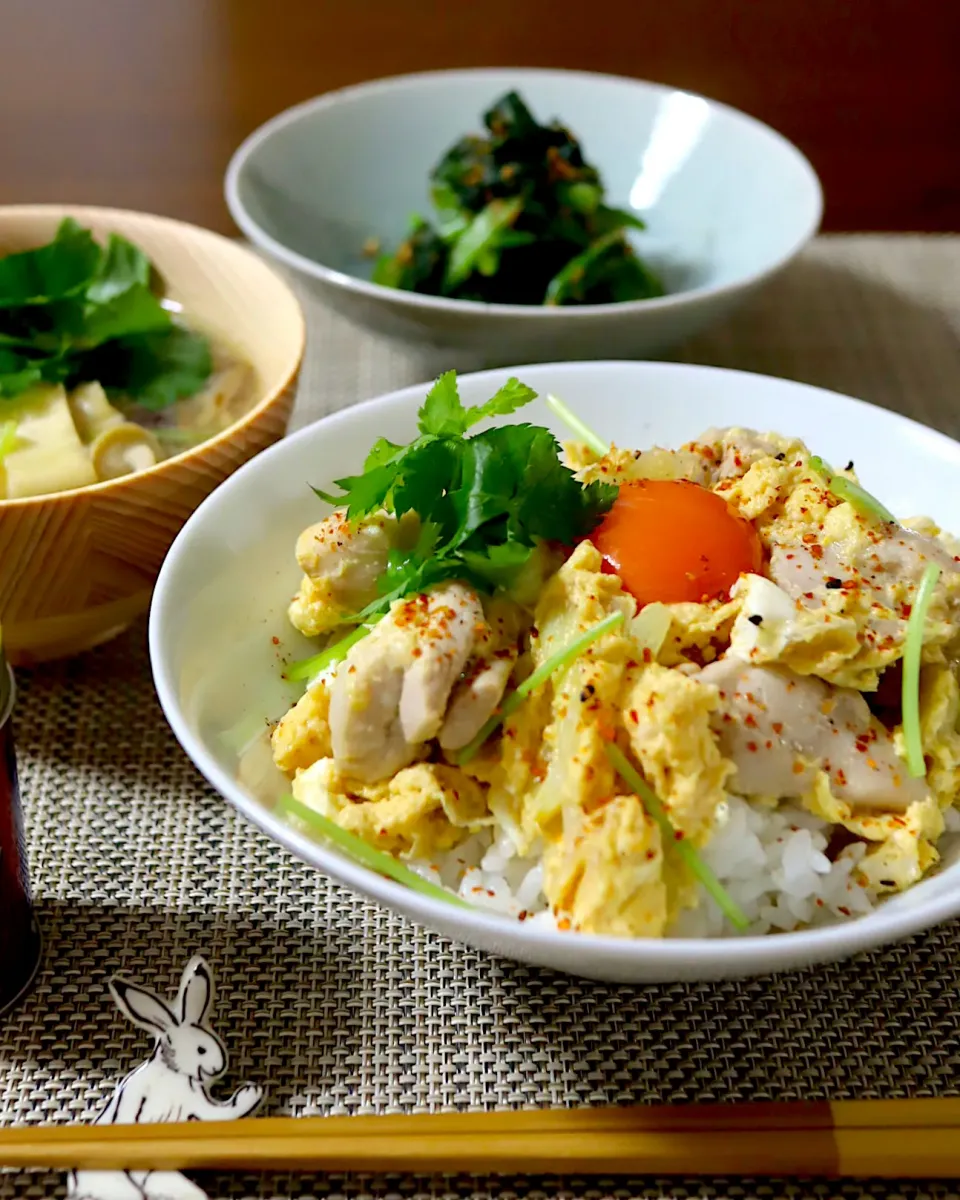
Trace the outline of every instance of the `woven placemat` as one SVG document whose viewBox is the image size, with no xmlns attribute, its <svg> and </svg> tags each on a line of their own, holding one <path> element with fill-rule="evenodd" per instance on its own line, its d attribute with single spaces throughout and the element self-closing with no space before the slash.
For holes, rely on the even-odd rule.
<svg viewBox="0 0 960 1200">
<path fill-rule="evenodd" d="M 229 1046 L 232 1069 L 224 1087 L 246 1079 L 267 1086 L 266 1112 L 350 1113 L 438 1108 L 697 1100 L 833 1098 L 957 1094 L 960 1080 L 960 923 L 851 962 L 771 979 L 732 983 L 632 988 L 593 984 L 487 957 L 420 929 L 340 889 L 275 846 L 235 814 L 203 783 L 170 734 L 153 693 L 142 624 L 98 652 L 21 675 L 16 724 L 33 875 L 47 947 L 37 986 L 25 1002 L 0 1022 L 0 1122 L 90 1120 L 120 1075 L 141 1061 L 148 1043 L 114 1011 L 104 981 L 120 969 L 172 994 L 189 954 L 205 951 L 220 982 L 215 1026 Z M 746 309 L 677 357 L 788 376 L 851 392 L 960 436 L 960 238 L 823 238 Z M 542 1180 L 273 1177 L 202 1178 L 212 1197 L 523 1197 L 843 1197 L 956 1196 L 951 1185 L 832 1184 Z M 449 363 L 384 345 L 307 300 L 311 337 L 296 424 L 384 390 L 425 379 Z M 1 1200 L 62 1195 L 60 1175 L 0 1174 Z"/>
</svg>

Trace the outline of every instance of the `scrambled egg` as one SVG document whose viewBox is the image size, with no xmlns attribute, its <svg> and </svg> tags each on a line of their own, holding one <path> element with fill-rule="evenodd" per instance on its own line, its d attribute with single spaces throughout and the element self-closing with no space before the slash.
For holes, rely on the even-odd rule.
<svg viewBox="0 0 960 1200">
<path fill-rule="evenodd" d="M 727 594 L 696 602 L 656 604 L 657 621 L 647 622 L 591 541 L 580 543 L 539 590 L 503 674 L 515 686 L 559 650 L 615 612 L 624 619 L 534 692 L 465 766 L 431 742 L 418 748 L 413 762 L 383 780 L 361 783 L 344 775 L 333 753 L 329 725 L 335 673 L 314 684 L 273 730 L 274 761 L 292 778 L 294 795 L 377 847 L 416 860 L 443 854 L 478 830 L 491 825 L 523 855 L 541 856 L 545 899 L 578 930 L 631 937 L 661 936 L 683 907 L 697 904 L 698 885 L 665 836 L 665 829 L 616 775 L 606 750 L 613 740 L 633 758 L 668 815 L 671 835 L 703 848 L 722 819 L 728 792 L 771 804 L 789 798 L 863 845 L 854 878 L 873 895 L 907 889 L 937 862 L 944 810 L 960 795 L 960 576 L 958 546 L 927 521 L 884 527 L 830 489 L 822 467 L 798 440 L 735 429 L 710 432 L 681 449 L 613 450 L 602 459 L 578 444 L 565 448 L 582 481 L 687 480 L 715 492 L 752 525 L 763 547 L 763 574 L 743 574 Z M 330 559 L 330 545 L 307 530 L 297 551 L 305 576 L 290 617 L 306 633 L 327 629 L 370 593 L 366 568 L 401 536 L 381 519 L 366 541 L 360 567 Z M 943 568 L 925 628 L 920 714 L 928 771 L 926 781 L 907 781 L 895 676 L 923 568 L 932 560 Z M 762 695 L 730 682 L 730 663 L 761 673 Z M 817 717 L 805 730 L 791 728 L 790 716 L 801 699 Z M 870 802 L 871 770 L 883 780 L 883 803 Z M 856 484 L 852 463 L 838 477 Z"/>
</svg>

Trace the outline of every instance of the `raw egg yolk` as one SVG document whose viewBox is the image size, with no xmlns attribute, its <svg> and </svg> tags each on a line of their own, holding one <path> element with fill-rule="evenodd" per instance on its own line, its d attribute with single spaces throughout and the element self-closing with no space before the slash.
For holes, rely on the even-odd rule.
<svg viewBox="0 0 960 1200">
<path fill-rule="evenodd" d="M 642 606 L 654 602 L 698 602 L 726 595 L 741 573 L 759 573 L 762 566 L 762 545 L 752 524 L 733 510 L 721 496 L 685 480 L 644 480 L 621 484 L 617 499 L 590 538 L 604 558 L 606 566 L 620 576 L 623 585 Z"/>
</svg>

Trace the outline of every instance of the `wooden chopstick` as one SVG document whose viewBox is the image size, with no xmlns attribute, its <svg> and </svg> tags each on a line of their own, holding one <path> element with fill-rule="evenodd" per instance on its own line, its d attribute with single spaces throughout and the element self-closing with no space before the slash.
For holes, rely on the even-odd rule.
<svg viewBox="0 0 960 1200">
<path fill-rule="evenodd" d="M 22 1126 L 0 1130 L 0 1167 L 119 1169 L 289 1169 L 338 1171 L 555 1175 L 796 1176 L 903 1178 L 960 1177 L 960 1098 L 910 1100 L 627 1107 L 345 1117 L 265 1118 L 236 1121 L 104 1126 Z"/>
</svg>

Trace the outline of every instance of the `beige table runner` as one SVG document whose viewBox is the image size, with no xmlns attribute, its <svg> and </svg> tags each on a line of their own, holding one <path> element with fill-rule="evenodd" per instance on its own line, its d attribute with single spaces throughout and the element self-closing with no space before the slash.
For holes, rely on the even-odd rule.
<svg viewBox="0 0 960 1200">
<path fill-rule="evenodd" d="M 116 1014 L 105 990 L 106 977 L 122 969 L 172 993 L 188 955 L 206 951 L 221 983 L 215 1024 L 232 1054 L 229 1087 L 247 1078 L 268 1087 L 266 1111 L 344 1113 L 470 1106 L 956 1094 L 960 1088 L 960 923 L 889 950 L 769 981 L 637 988 L 606 986 L 556 976 L 467 951 L 344 892 L 278 848 L 232 812 L 199 778 L 168 730 L 154 698 L 142 626 L 87 657 L 21 674 L 17 727 L 32 869 L 47 949 L 37 988 L 0 1026 L 0 1122 L 90 1120 L 119 1076 L 141 1060 L 148 1043 Z M 821 239 L 746 309 L 678 354 L 684 359 L 783 375 L 861 396 L 960 436 L 960 238 L 848 237 Z M 463 1198 L 632 1197 L 955 1197 L 956 1186 L 758 1183 L 746 1181 L 388 1179 L 283 1177 L 203 1177 L 211 1195 L 237 1197 L 346 1196 Z M 308 301 L 311 339 L 296 420 L 298 425 L 360 399 L 431 376 L 449 363 L 380 342 Z M 62 1176 L 0 1174 L 0 1200 L 62 1195 Z"/>
</svg>

